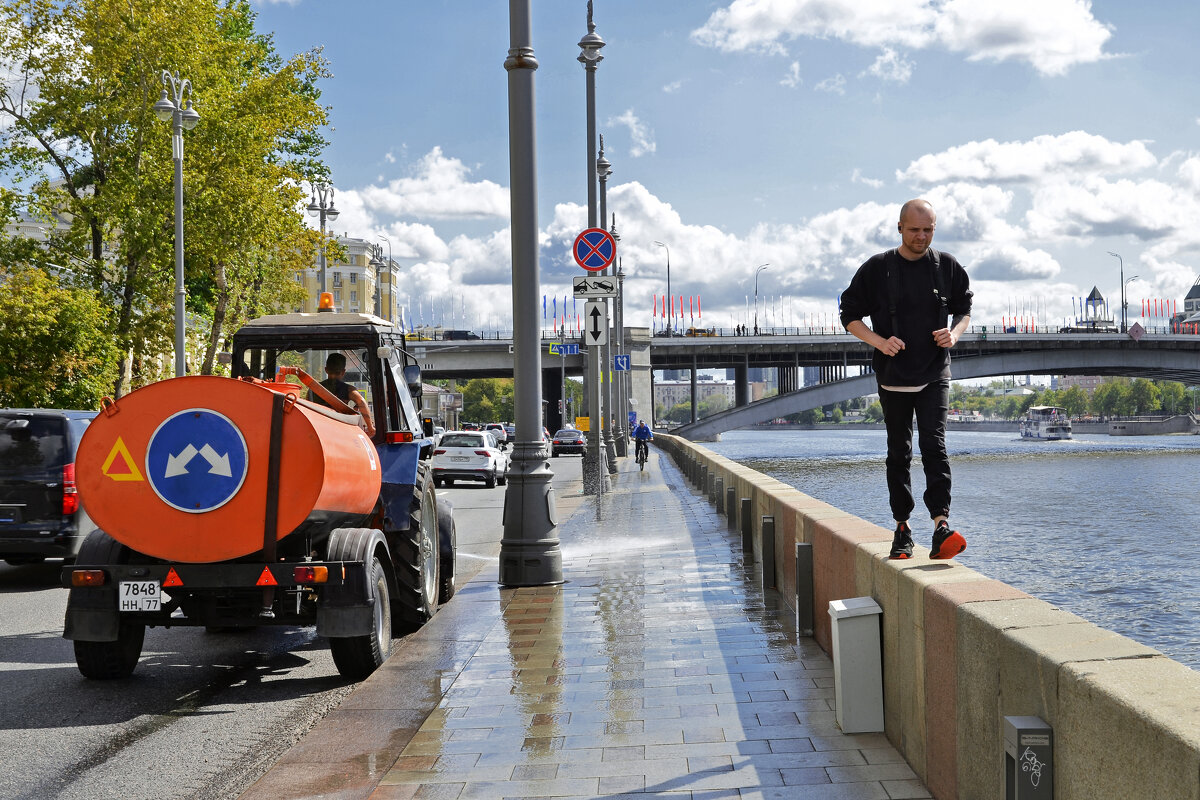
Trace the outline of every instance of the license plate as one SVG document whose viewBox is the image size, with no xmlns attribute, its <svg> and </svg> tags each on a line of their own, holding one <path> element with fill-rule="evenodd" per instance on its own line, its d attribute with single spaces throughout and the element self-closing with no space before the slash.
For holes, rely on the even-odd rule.
<svg viewBox="0 0 1200 800">
<path fill-rule="evenodd" d="M 466 462 L 470 460 L 470 457 L 460 456 L 454 456 L 449 459 L 453 462 Z"/>
<path fill-rule="evenodd" d="M 121 581 L 119 585 L 119 610 L 123 612 L 154 611 L 160 610 L 161 596 L 161 585 L 156 581 Z"/>
</svg>

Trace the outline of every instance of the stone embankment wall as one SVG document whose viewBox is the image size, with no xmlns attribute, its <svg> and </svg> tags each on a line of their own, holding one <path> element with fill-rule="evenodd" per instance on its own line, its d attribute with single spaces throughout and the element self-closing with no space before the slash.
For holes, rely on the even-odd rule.
<svg viewBox="0 0 1200 800">
<path fill-rule="evenodd" d="M 1102 628 L 953 561 L 931 561 L 919 546 L 913 560 L 888 560 L 892 532 L 812 498 L 794 488 L 680 438 L 662 434 L 653 440 L 724 513 L 730 487 L 736 506 L 730 522 L 741 527 L 742 498 L 750 499 L 749 530 L 742 533 L 756 563 L 763 564 L 762 517 L 774 519 L 773 584 L 793 609 L 797 601 L 795 544 L 812 545 L 814 637 L 827 652 L 832 648 L 828 601 L 869 595 L 882 607 L 881 624 L 886 735 L 939 800 L 1004 797 L 1004 716 L 1038 716 L 1054 728 L 1054 797 L 1058 800 L 1127 800 L 1131 798 L 1200 800 L 1200 674 L 1150 648 Z M 1036 569 L 1036 546 L 1019 541 L 1029 555 L 1029 569 Z"/>
</svg>

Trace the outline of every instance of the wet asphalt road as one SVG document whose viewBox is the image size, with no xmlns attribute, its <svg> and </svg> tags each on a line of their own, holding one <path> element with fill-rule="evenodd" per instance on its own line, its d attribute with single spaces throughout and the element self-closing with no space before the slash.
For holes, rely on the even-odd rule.
<svg viewBox="0 0 1200 800">
<path fill-rule="evenodd" d="M 4 689 L 0 712 L 0 782 L 5 797 L 26 800 L 52 798 L 199 799 L 236 797 L 356 687 L 338 675 L 325 643 L 308 628 L 267 628 L 243 632 L 209 633 L 197 628 L 148 629 L 142 658 L 132 677 L 116 681 L 87 681 L 76 671 L 71 643 L 61 637 L 67 591 L 58 586 L 59 563 L 14 568 L 0 562 L 0 684 Z M 490 489 L 468 484 L 438 491 L 454 503 L 459 545 L 459 580 L 495 560 L 499 547 L 505 487 Z M 555 485 L 579 478 L 579 458 L 554 458 Z"/>
</svg>

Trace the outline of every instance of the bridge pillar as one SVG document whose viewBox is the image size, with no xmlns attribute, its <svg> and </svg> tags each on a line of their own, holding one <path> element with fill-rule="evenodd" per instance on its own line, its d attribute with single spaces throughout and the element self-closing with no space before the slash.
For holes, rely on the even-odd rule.
<svg viewBox="0 0 1200 800">
<path fill-rule="evenodd" d="M 692 363 L 690 371 L 690 388 L 691 396 L 690 400 L 691 410 L 691 415 L 690 422 L 695 423 L 698 419 L 697 379 L 698 375 L 697 362 L 697 358 L 694 354 L 692 357 Z"/>
<path fill-rule="evenodd" d="M 566 415 L 560 407 L 563 388 L 561 383 L 562 375 L 559 369 L 544 369 L 542 375 L 543 401 L 545 425 L 552 435 L 557 431 L 563 428 Z"/>
<path fill-rule="evenodd" d="M 748 404 L 749 393 L 748 380 L 748 360 L 743 358 L 743 362 L 734 367 L 735 375 L 735 406 L 743 406 Z"/>
</svg>

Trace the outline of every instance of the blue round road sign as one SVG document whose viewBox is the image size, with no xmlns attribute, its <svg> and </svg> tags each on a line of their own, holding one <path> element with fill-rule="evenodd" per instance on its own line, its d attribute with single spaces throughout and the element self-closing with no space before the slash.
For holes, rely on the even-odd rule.
<svg viewBox="0 0 1200 800">
<path fill-rule="evenodd" d="M 248 464 L 248 452 L 245 440 L 239 429 L 225 416 L 209 409 L 194 408 L 176 413 L 161 423 L 152 436 L 147 447 L 146 468 L 149 481 L 156 494 L 167 504 L 179 510 L 191 513 L 204 513 L 219 508 L 235 496 L 245 480 Z"/>
<path fill-rule="evenodd" d="M 616 243 L 610 233 L 600 228 L 589 228 L 580 233 L 574 242 L 573 251 L 574 257 L 577 263 L 586 270 L 595 272 L 603 270 L 611 266 L 615 258 L 616 250 Z"/>
</svg>

